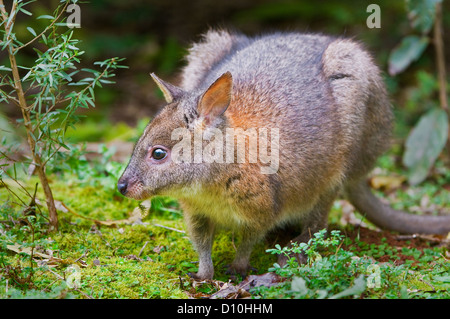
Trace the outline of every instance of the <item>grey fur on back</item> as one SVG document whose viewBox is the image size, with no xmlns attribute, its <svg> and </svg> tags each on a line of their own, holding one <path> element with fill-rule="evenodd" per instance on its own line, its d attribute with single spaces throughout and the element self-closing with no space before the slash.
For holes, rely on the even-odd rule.
<svg viewBox="0 0 450 319">
<path fill-rule="evenodd" d="M 351 40 L 316 34 L 278 33 L 251 38 L 221 30 L 213 30 L 205 34 L 202 42 L 194 44 L 187 59 L 189 65 L 183 70 L 181 87 L 187 90 L 199 89 L 204 90 L 222 73 L 230 71 L 233 76 L 233 95 L 248 94 L 247 89 L 262 99 L 270 99 L 271 104 L 260 101 L 251 105 L 253 112 L 267 112 L 268 104 L 278 109 L 277 116 L 267 117 L 268 125 L 282 128 L 289 137 L 281 138 L 283 148 L 291 150 L 297 149 L 304 154 L 297 159 L 303 161 L 313 161 L 315 165 L 307 168 L 318 169 L 332 159 L 333 153 L 318 159 L 317 154 L 309 153 L 313 142 L 315 147 L 336 148 L 334 155 L 343 155 L 348 159 L 344 164 L 347 168 L 336 180 L 344 178 L 357 179 L 368 173 L 373 166 L 377 157 L 386 150 L 389 145 L 392 119 L 391 107 L 385 91 L 379 69 L 359 43 Z M 233 107 L 245 108 L 249 105 L 233 105 Z M 328 134 L 322 133 L 328 130 Z"/>
</svg>

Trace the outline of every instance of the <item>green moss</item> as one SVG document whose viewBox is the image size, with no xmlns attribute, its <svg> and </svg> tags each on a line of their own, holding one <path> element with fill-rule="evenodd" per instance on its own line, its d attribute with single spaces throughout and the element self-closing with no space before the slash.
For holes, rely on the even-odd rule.
<svg viewBox="0 0 450 319">
<path fill-rule="evenodd" d="M 188 298 L 187 290 L 193 289 L 187 274 L 198 270 L 198 257 L 187 235 L 183 219 L 176 200 L 163 197 L 153 199 L 151 212 L 139 224 L 108 226 L 96 224 L 94 220 L 102 221 L 127 219 L 139 202 L 120 196 L 115 189 L 116 177 L 97 171 L 80 179 L 77 174 L 68 172 L 49 175 L 55 199 L 65 204 L 72 211 L 59 211 L 60 228 L 57 233 L 46 234 L 47 220 L 39 214 L 32 220 L 35 238 L 33 243 L 31 227 L 17 222 L 0 224 L 1 238 L 0 257 L 3 264 L 17 268 L 24 279 L 30 270 L 30 259 L 28 255 L 18 254 L 6 249 L 6 244 L 32 246 L 40 252 L 50 253 L 61 261 L 52 263 L 51 271 L 33 262 L 33 277 L 30 286 L 14 284 L 12 279 L 8 285 L 24 291 L 24 296 L 46 296 L 54 298 L 63 293 L 66 297 L 84 298 L 88 295 L 94 298 Z M 390 255 L 395 261 L 400 253 L 410 256 L 415 260 L 406 261 L 402 268 L 392 267 L 391 271 L 383 274 L 383 282 L 388 284 L 380 290 L 369 290 L 364 293 L 364 298 L 399 298 L 403 296 L 421 298 L 430 289 L 427 282 L 436 287 L 447 287 L 448 266 L 436 266 L 444 254 L 442 248 L 420 250 L 405 247 L 402 251 L 390 246 L 386 240 L 381 240 L 381 246 L 355 239 L 352 243 L 348 237 L 345 243 L 349 250 L 359 256 L 372 256 L 376 258 Z M 239 241 L 231 231 L 221 231 L 217 234 L 213 247 L 213 258 L 216 280 L 229 281 L 225 267 L 232 262 Z M 390 201 L 401 203 L 408 208 L 420 202 L 420 198 L 426 195 L 430 197 L 430 203 L 437 205 L 445 204 L 448 194 L 434 183 L 430 182 L 409 191 L 398 190 Z M 251 256 L 252 274 L 265 274 L 276 261 L 276 257 L 266 252 L 274 244 L 268 241 L 257 244 Z M 56 273 L 63 277 L 67 275 L 68 267 L 73 264 L 80 266 L 80 291 L 64 287 L 65 281 L 57 278 Z M 11 202 L 0 206 L 1 220 L 18 220 L 23 218 L 22 209 Z M 338 225 L 343 208 L 337 201 L 330 212 L 330 223 Z M 33 177 L 22 181 L 31 194 L 39 178 Z M 29 200 L 11 180 L 9 184 L 28 204 Z M 388 157 L 382 165 L 389 170 L 394 162 Z M 203 287 L 205 293 L 212 293 L 216 286 Z M 1 190 L 0 199 L 5 202 L 9 194 Z M 422 277 L 428 273 L 430 262 L 435 265 L 429 277 Z M 40 187 L 36 196 L 43 202 L 44 195 Z M 0 280 L 0 293 L 5 286 L 5 275 Z M 275 291 L 270 296 L 283 296 L 283 291 Z M 46 208 L 42 206 L 42 215 L 47 216 Z M 157 225 L 169 227 L 180 231 L 174 231 Z M 441 291 L 437 296 L 446 296 Z M 408 274 L 413 269 L 414 276 Z M 412 196 L 412 201 L 406 198 Z"/>
</svg>

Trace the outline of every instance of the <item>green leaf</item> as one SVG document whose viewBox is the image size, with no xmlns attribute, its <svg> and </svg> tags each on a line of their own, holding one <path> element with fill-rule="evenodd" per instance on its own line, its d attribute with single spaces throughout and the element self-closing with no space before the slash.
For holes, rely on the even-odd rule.
<svg viewBox="0 0 450 319">
<path fill-rule="evenodd" d="M 0 66 L 0 71 L 12 71 L 12 69 L 8 67 L 1 65 Z"/>
<path fill-rule="evenodd" d="M 338 299 L 344 297 L 363 294 L 362 293 L 365 291 L 366 287 L 366 280 L 365 280 L 363 275 L 358 276 L 354 281 L 354 285 L 346 289 L 341 292 L 330 297 L 330 299 Z"/>
<path fill-rule="evenodd" d="M 34 36 L 36 36 L 37 35 L 34 29 L 30 27 L 27 27 L 27 30 Z"/>
<path fill-rule="evenodd" d="M 395 75 L 403 71 L 413 62 L 419 59 L 429 42 L 429 38 L 425 36 L 421 37 L 413 35 L 406 37 L 402 39 L 401 43 L 394 48 L 391 52 L 389 59 L 389 75 Z"/>
<path fill-rule="evenodd" d="M 53 77 L 52 73 L 49 73 L 48 75 L 50 88 L 51 87 L 53 86 Z"/>
<path fill-rule="evenodd" d="M 48 19 L 52 20 L 56 18 L 55 17 L 48 15 L 42 15 L 36 18 L 39 19 Z"/>
<path fill-rule="evenodd" d="M 410 21 L 412 27 L 423 34 L 427 34 L 431 29 L 434 23 L 435 17 L 435 12 L 436 4 L 441 2 L 441 0 L 407 0 L 406 3 L 408 13 L 408 17 Z"/>
<path fill-rule="evenodd" d="M 427 177 L 429 170 L 432 166 L 444 147 L 448 136 L 448 118 L 446 112 L 442 109 L 435 107 L 423 115 L 416 126 L 412 130 L 406 141 L 406 149 L 403 158 L 404 165 L 409 168 L 409 173 L 408 180 L 411 185 L 415 185 L 420 183 Z"/>
<path fill-rule="evenodd" d="M 19 10 L 27 15 L 32 16 L 32 13 L 27 10 L 26 10 L 22 8 L 19 9 Z"/>
</svg>

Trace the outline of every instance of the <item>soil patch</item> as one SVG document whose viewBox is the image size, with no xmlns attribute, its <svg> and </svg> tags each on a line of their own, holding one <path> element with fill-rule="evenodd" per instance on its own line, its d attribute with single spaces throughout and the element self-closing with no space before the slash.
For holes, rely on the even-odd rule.
<svg viewBox="0 0 450 319">
<path fill-rule="evenodd" d="M 394 254 L 388 254 L 382 255 L 378 254 L 374 254 L 373 258 L 380 262 L 393 262 L 396 264 L 403 264 L 407 260 L 412 260 L 415 264 L 417 255 L 413 256 L 408 254 L 403 253 L 403 248 L 414 249 L 423 252 L 424 249 L 430 249 L 443 246 L 450 248 L 450 241 L 445 236 L 439 235 L 403 235 L 389 231 L 377 230 L 373 230 L 362 226 L 352 225 L 345 227 L 338 225 L 330 225 L 327 231 L 338 230 L 347 238 L 351 239 L 351 243 L 342 246 L 342 249 L 351 250 L 351 248 L 356 248 L 356 251 L 363 253 L 368 250 L 371 245 L 381 246 L 386 245 L 390 247 L 394 250 Z M 287 244 L 300 233 L 300 229 L 290 228 L 286 228 L 270 234 L 266 239 L 266 245 L 272 247 L 277 243 L 283 246 Z M 356 243 L 364 241 L 366 247 L 361 247 Z"/>
<path fill-rule="evenodd" d="M 449 247 L 450 245 L 449 241 L 444 236 L 438 235 L 402 235 L 386 231 L 377 231 L 362 227 L 355 227 L 352 229 L 346 229 L 343 233 L 352 240 L 352 244 L 343 246 L 344 249 L 348 249 L 357 240 L 364 242 L 370 245 L 372 244 L 379 245 L 386 244 L 397 250 L 397 254 L 391 255 L 382 255 L 374 258 L 381 262 L 386 262 L 393 261 L 397 264 L 403 264 L 407 260 L 411 260 L 416 261 L 416 257 L 402 253 L 402 248 L 405 247 L 410 249 L 413 248 L 423 252 L 423 249 L 444 246 Z M 356 250 L 361 251 L 361 248 Z"/>
</svg>

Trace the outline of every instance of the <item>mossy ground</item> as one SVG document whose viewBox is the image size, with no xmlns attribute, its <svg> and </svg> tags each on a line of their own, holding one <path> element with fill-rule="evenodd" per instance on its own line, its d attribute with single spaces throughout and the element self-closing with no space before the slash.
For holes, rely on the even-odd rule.
<svg viewBox="0 0 450 319">
<path fill-rule="evenodd" d="M 194 288 L 188 274 L 197 270 L 198 258 L 186 233 L 181 211 L 175 199 L 161 198 L 153 200 L 151 212 L 139 223 L 108 226 L 94 222 L 99 221 L 127 219 L 139 203 L 123 197 L 115 189 L 116 175 L 103 171 L 83 175 L 78 172 L 63 172 L 57 170 L 49 175 L 56 200 L 65 204 L 71 211 L 59 211 L 59 231 L 47 234 L 46 210 L 43 205 L 33 218 L 26 218 L 23 213 L 24 206 L 16 205 L 17 199 L 10 196 L 5 187 L 0 188 L 0 222 L 1 247 L 0 298 L 36 297 L 41 298 L 74 297 L 81 298 L 189 298 L 197 289 L 209 294 L 218 289 L 213 285 L 201 285 Z M 403 241 L 394 245 L 386 241 L 375 242 L 365 242 L 366 238 L 359 236 L 361 229 L 353 225 L 341 226 L 340 221 L 343 213 L 341 202 L 335 202 L 328 222 L 348 237 L 344 248 L 361 256 L 366 256 L 394 265 L 405 264 L 408 270 L 390 277 L 392 291 L 367 291 L 361 296 L 365 298 L 407 297 L 426 298 L 448 298 L 450 271 L 448 265 L 448 246 L 426 243 L 419 247 L 417 242 Z M 378 190 L 378 195 L 386 197 L 397 208 L 420 211 L 425 206 L 448 214 L 450 199 L 449 194 L 450 170 L 438 161 L 436 172 L 431 178 L 419 186 L 412 188 L 404 184 L 393 191 Z M 230 277 L 225 273 L 226 265 L 231 264 L 238 241 L 232 232 L 224 230 L 217 235 L 213 248 L 213 260 L 215 264 L 215 280 L 228 281 Z M 277 236 L 270 236 L 267 240 L 257 245 L 252 256 L 253 274 L 264 274 L 276 261 L 276 256 L 266 253 L 266 249 L 273 248 Z M 406 174 L 397 167 L 395 151 L 381 158 L 376 173 L 389 175 Z M 29 255 L 12 251 L 6 245 L 31 246 L 35 251 L 56 257 L 57 261 L 41 260 L 36 256 L 31 264 Z M 79 266 L 79 287 L 74 289 L 67 288 L 68 270 L 71 265 Z M 23 175 L 18 178 L 31 194 L 38 179 L 34 177 L 28 178 Z M 5 179 L 11 189 L 20 195 L 26 202 L 30 201 L 12 180 Z M 44 202 L 42 193 L 39 189 L 36 197 Z M 410 294 L 401 294 L 400 286 L 407 290 Z M 31 222 L 32 226 L 20 221 L 25 218 Z M 437 276 L 441 281 L 431 281 Z M 30 270 L 34 274 L 27 279 Z M 125 164 L 115 164 L 121 168 Z M 357 214 L 360 221 L 365 220 Z M 381 233 L 381 238 L 388 236 Z M 430 287 L 434 285 L 434 292 Z"/>
<path fill-rule="evenodd" d="M 170 199 L 160 199 L 175 207 L 168 207 L 169 211 L 163 211 L 163 207 L 153 210 L 140 223 L 109 226 L 97 224 L 93 221 L 120 220 L 127 219 L 139 202 L 122 197 L 110 188 L 102 189 L 95 185 L 77 182 L 76 177 L 65 174 L 64 180 L 52 175 L 52 187 L 56 200 L 64 203 L 71 211 L 58 211 L 60 229 L 55 233 L 45 233 L 46 222 L 41 220 L 40 231 L 35 232 L 35 236 L 45 240 L 45 248 L 40 242 L 35 245 L 36 251 L 49 252 L 62 261 L 49 269 L 33 263 L 33 289 L 50 292 L 61 285 L 62 281 L 55 276 L 55 272 L 64 277 L 66 268 L 73 264 L 79 265 L 81 290 L 92 298 L 188 298 L 186 292 L 190 286 L 188 273 L 197 271 L 198 258 L 187 236 L 181 212 L 177 210 L 176 202 Z M 232 232 L 224 231 L 218 234 L 214 246 L 213 259 L 217 262 L 216 279 L 227 281 L 224 265 L 231 263 L 234 253 Z M 2 247 L 4 263 L 25 269 L 30 265 L 29 256 L 25 254 L 17 254 Z M 24 243 L 32 243 L 30 229 L 21 224 L 2 224 L 2 231 L 10 233 L 12 238 L 19 239 L 12 234 L 20 233 Z M 264 258 L 258 258 L 257 253 L 262 254 L 265 248 L 260 244 L 253 259 L 255 266 L 264 271 L 274 262 Z M 14 209 L 8 202 L 1 207 L 2 220 L 23 218 L 20 212 L 13 213 Z M 14 287 L 14 279 L 2 274 L 0 278 L 0 294 L 8 297 L 6 283 L 7 278 L 9 287 Z M 33 177 L 27 181 L 30 194 L 37 179 Z M 87 297 L 73 289 L 72 294 L 76 297 Z M 3 244 L 15 244 L 22 240 L 13 240 Z M 39 191 L 36 198 L 43 198 L 43 194 Z M 2 200 L 6 199 L 6 192 L 2 192 Z M 41 206 L 42 214 L 46 214 L 45 207 Z M 176 230 L 172 230 L 160 226 L 168 227 Z"/>
</svg>

